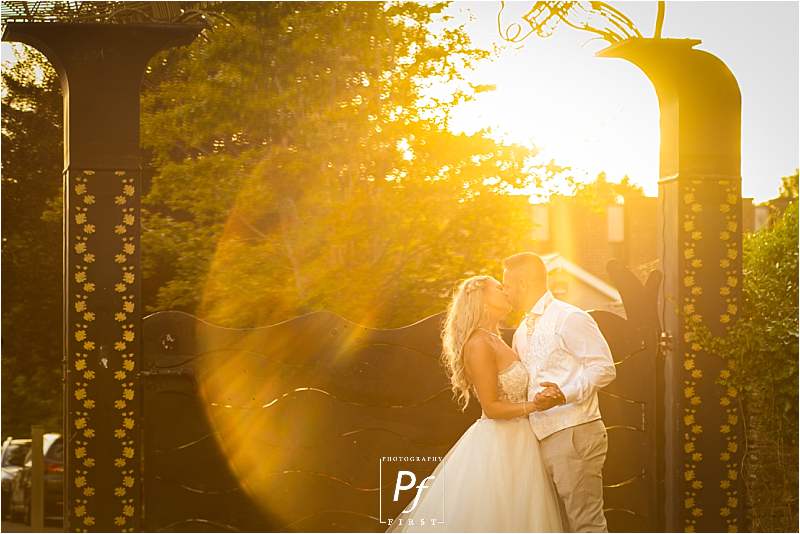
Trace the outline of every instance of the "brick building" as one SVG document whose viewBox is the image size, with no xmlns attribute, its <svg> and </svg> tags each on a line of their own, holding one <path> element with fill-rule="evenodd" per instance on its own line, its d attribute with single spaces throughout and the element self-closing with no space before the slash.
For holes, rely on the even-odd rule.
<svg viewBox="0 0 800 534">
<path fill-rule="evenodd" d="M 532 205 L 531 209 L 534 225 L 532 250 L 542 255 L 557 254 L 607 283 L 610 282 L 605 266 L 612 259 L 617 259 L 635 270 L 644 265 L 653 265 L 658 258 L 658 198 L 643 196 L 630 196 L 607 206 L 591 206 L 575 197 L 555 196 L 549 203 Z M 743 202 L 743 231 L 748 232 L 761 227 L 766 223 L 767 207 L 754 205 L 752 199 L 746 198 Z"/>
</svg>

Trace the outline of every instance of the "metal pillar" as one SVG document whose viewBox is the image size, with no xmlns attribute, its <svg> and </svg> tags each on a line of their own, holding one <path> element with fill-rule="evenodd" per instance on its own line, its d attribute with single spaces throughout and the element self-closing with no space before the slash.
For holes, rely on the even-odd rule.
<svg viewBox="0 0 800 534">
<path fill-rule="evenodd" d="M 44 527 L 44 463 L 43 444 L 44 428 L 40 425 L 33 425 L 31 428 L 31 487 L 30 508 L 29 512 L 30 518 L 30 526 L 33 531 L 42 531 Z"/>
<path fill-rule="evenodd" d="M 705 324 L 718 336 L 737 318 L 740 293 L 742 243 L 740 154 L 741 98 L 737 81 L 724 63 L 708 52 L 693 49 L 700 40 L 633 38 L 600 50 L 597 56 L 626 59 L 641 69 L 653 83 L 659 100 L 661 139 L 659 197 L 659 249 L 665 280 L 660 305 L 663 328 L 672 338 L 671 348 L 665 353 L 664 456 L 665 460 L 663 485 L 665 531 L 736 531 L 742 527 L 744 501 L 741 474 L 742 435 L 738 391 L 722 384 L 731 372 L 721 357 L 703 352 L 691 330 L 694 324 Z"/>
<path fill-rule="evenodd" d="M 43 52 L 59 74 L 64 98 L 64 318 L 64 361 L 65 529 L 73 531 L 137 531 L 141 529 L 141 461 L 142 443 L 138 422 L 140 414 L 141 322 L 140 220 L 141 168 L 139 141 L 139 86 L 148 60 L 161 49 L 191 43 L 202 27 L 196 25 L 9 22 L 2 40 L 23 42 Z"/>
</svg>

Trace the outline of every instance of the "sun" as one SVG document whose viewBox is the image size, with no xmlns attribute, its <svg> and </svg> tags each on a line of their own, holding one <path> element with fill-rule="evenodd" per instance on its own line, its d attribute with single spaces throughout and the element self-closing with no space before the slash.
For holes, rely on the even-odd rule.
<svg viewBox="0 0 800 534">
<path fill-rule="evenodd" d="M 536 148 L 540 163 L 555 160 L 558 164 L 571 167 L 575 178 L 582 181 L 591 180 L 604 171 L 613 182 L 626 175 L 652 195 L 657 193 L 659 147 L 659 113 L 657 97 L 646 77 L 625 62 L 597 58 L 594 53 L 608 46 L 606 42 L 594 39 L 591 35 L 566 28 L 545 39 L 530 38 L 521 46 L 510 45 L 501 38 L 496 23 L 500 2 L 458 3 L 452 5 L 453 15 L 471 21 L 465 27 L 474 45 L 489 49 L 498 48 L 495 56 L 464 76 L 472 85 L 491 86 L 493 90 L 481 92 L 472 101 L 461 104 L 453 111 L 448 127 L 456 133 L 471 133 L 488 129 L 491 137 L 501 141 Z M 523 2 L 511 6 L 518 10 L 531 3 Z M 430 91 L 448 91 L 443 85 Z"/>
</svg>

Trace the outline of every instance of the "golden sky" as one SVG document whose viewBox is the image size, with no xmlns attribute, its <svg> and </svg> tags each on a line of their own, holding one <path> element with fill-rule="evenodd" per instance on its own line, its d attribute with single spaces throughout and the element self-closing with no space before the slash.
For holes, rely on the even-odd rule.
<svg viewBox="0 0 800 534">
<path fill-rule="evenodd" d="M 624 60 L 594 58 L 594 53 L 608 45 L 589 34 L 564 26 L 546 39 L 530 36 L 518 49 L 508 46 L 494 62 L 482 66 L 475 75 L 476 82 L 496 85 L 496 92 L 480 94 L 475 102 L 463 105 L 452 122 L 452 129 L 470 131 L 492 125 L 503 138 L 539 146 L 544 162 L 554 157 L 558 163 L 573 166 L 577 176 L 592 177 L 604 169 L 613 182 L 627 174 L 649 194 L 657 195 L 659 130 L 657 98 L 650 82 L 640 70 Z M 761 201 L 776 196 L 781 176 L 791 174 L 798 165 L 798 2 L 787 2 L 667 1 L 663 37 L 699 38 L 703 41 L 696 48 L 715 54 L 727 64 L 739 82 L 742 95 L 742 171 L 744 196 Z M 503 43 L 496 30 L 500 1 L 454 2 L 449 12 L 460 20 L 469 20 L 467 29 L 475 44 L 489 47 Z M 652 37 L 657 7 L 656 1 L 610 3 L 631 18 L 645 37 Z M 507 2 L 502 19 L 519 20 L 513 16 L 526 12 L 534 2 Z"/>
</svg>

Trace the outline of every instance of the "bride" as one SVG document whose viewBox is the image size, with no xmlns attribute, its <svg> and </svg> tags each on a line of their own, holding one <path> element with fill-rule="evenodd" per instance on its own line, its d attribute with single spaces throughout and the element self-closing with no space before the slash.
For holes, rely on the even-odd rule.
<svg viewBox="0 0 800 534">
<path fill-rule="evenodd" d="M 490 276 L 474 276 L 460 283 L 449 306 L 442 333 L 444 360 L 454 393 L 464 411 L 473 393 L 482 407 L 482 416 L 468 428 L 433 471 L 428 487 L 393 520 L 387 532 L 458 532 L 473 531 L 496 532 L 532 532 L 563 531 L 561 517 L 555 491 L 540 458 L 539 446 L 527 416 L 538 407 L 527 399 L 528 371 L 515 352 L 503 341 L 498 332 L 498 322 L 512 310 L 500 282 Z M 438 519 L 434 524 L 430 518 Z"/>
</svg>

